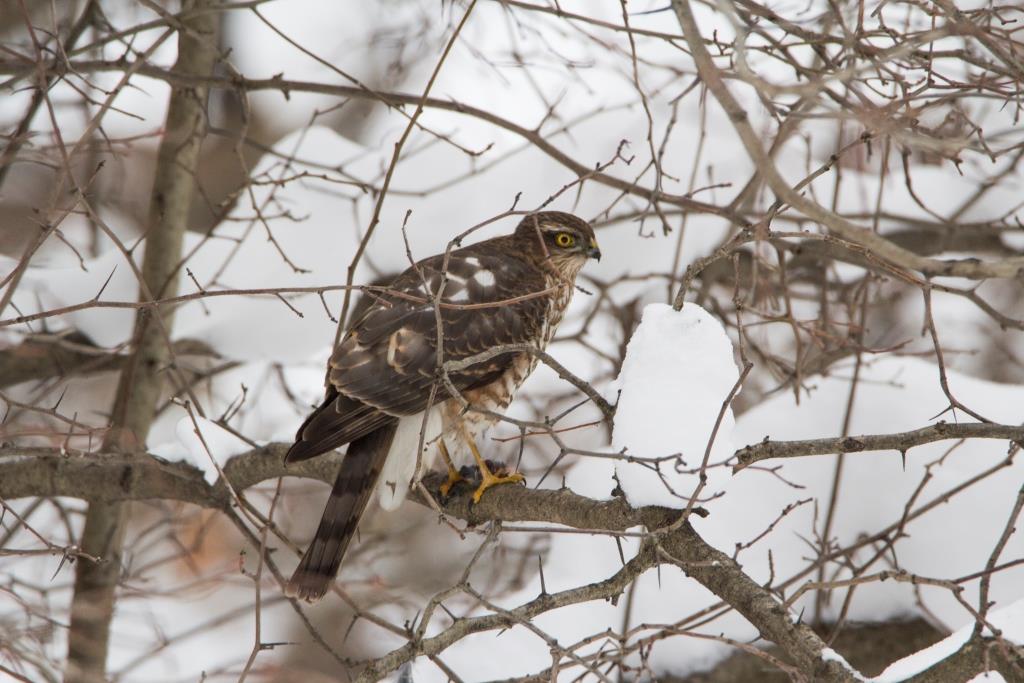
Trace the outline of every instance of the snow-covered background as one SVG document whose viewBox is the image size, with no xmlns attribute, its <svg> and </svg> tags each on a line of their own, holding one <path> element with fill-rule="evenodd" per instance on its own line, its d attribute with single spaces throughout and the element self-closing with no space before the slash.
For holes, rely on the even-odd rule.
<svg viewBox="0 0 1024 683">
<path fill-rule="evenodd" d="M 695 491 L 709 515 L 692 523 L 708 543 L 737 558 L 749 576 L 791 597 L 803 583 L 897 568 L 928 579 L 963 582 L 962 599 L 977 607 L 981 573 L 1012 512 L 1024 473 L 1005 440 L 941 441 L 909 450 L 849 454 L 836 487 L 837 456 L 768 461 L 733 474 L 730 459 L 737 448 L 761 441 L 891 433 L 971 416 L 949 413 L 917 289 L 870 276 L 862 265 L 832 262 L 820 271 L 832 292 L 866 286 L 879 305 L 868 310 L 860 340 L 875 353 L 849 354 L 792 384 L 771 357 L 814 352 L 794 346 L 787 306 L 806 335 L 824 315 L 808 284 L 819 276 L 796 273 L 792 302 L 770 287 L 746 287 L 748 321 L 741 340 L 735 322 L 731 262 L 723 286 L 695 289 L 679 312 L 668 305 L 687 264 L 710 253 L 729 235 L 730 223 L 711 214 L 668 211 L 669 234 L 647 201 L 593 180 L 574 185 L 577 175 L 522 137 L 477 117 L 427 107 L 419 130 L 410 138 L 354 281 L 366 284 L 408 266 L 405 238 L 414 259 L 440 252 L 454 236 L 513 207 L 525 211 L 549 204 L 595 222 L 604 259 L 586 267 L 573 307 L 549 353 L 619 406 L 613 431 L 589 404 L 562 415 L 581 395 L 541 365 L 508 412 L 516 418 L 554 417 L 573 453 L 562 456 L 550 438 L 527 438 L 521 466 L 530 485 L 565 486 L 584 496 L 684 508 Z M 253 123 L 273 151 L 252 156 L 251 185 L 210 229 L 186 234 L 184 294 L 204 290 L 333 287 L 327 294 L 207 297 L 178 306 L 171 337 L 206 344 L 217 357 L 189 357 L 205 419 L 174 400 L 163 404 L 146 446 L 157 456 L 191 463 L 215 482 L 218 464 L 254 444 L 288 440 L 323 389 L 323 375 L 347 270 L 368 226 L 380 183 L 408 114 L 316 93 L 252 92 Z M 641 103 L 626 35 L 595 25 L 481 2 L 439 73 L 431 96 L 478 107 L 533 130 L 588 169 L 609 162 L 608 175 L 651 187 L 647 107 L 658 146 L 672 124 L 659 165 L 664 190 L 713 203 L 726 204 L 750 177 L 752 166 L 726 117 L 698 86 L 689 57 L 660 38 L 636 35 Z M 253 647 L 256 618 L 262 642 L 280 644 L 259 654 L 259 671 L 270 677 L 316 669 L 325 681 L 344 678 L 330 660 L 324 661 L 271 576 L 261 576 L 258 613 L 253 609 L 256 551 L 215 514 L 156 501 L 140 503 L 129 536 L 129 577 L 114 621 L 110 669 L 122 680 L 234 680 Z M 464 7 L 458 3 L 287 1 L 229 13 L 223 31 L 233 67 L 248 77 L 350 84 L 349 76 L 382 89 L 420 93 Z M 340 576 L 343 587 L 362 608 L 397 626 L 414 620 L 435 593 L 452 585 L 485 538 L 479 529 L 461 536 L 409 502 L 399 512 L 370 514 Z M 669 564 L 641 576 L 619 604 L 592 602 L 551 611 L 534 620 L 538 629 L 582 657 L 605 646 L 594 634 L 631 627 L 639 640 L 667 625 L 753 642 L 758 631 L 732 611 L 694 626 L 718 599 Z M 638 546 L 637 538 L 510 528 L 474 567 L 470 583 L 500 607 L 515 607 L 539 595 L 608 578 Z M 965 298 L 934 290 L 932 307 L 954 397 L 987 420 L 1012 425 L 1024 423 L 1024 341 Z M 133 301 L 138 285 L 121 252 L 73 213 L 31 261 L 3 318 L 102 300 Z M 790 606 L 792 615 L 859 622 L 923 618 L 948 639 L 888 668 L 878 681 L 899 681 L 957 649 L 975 620 L 947 587 L 886 581 L 835 590 L 822 602 L 811 590 Z M 876 156 L 845 168 L 835 210 L 862 216 L 885 204 L 880 230 L 954 213 L 997 169 L 984 155 L 965 152 L 962 167 L 941 163 L 917 167 L 913 183 L 929 192 L 926 212 L 899 177 L 881 176 Z M 170 88 L 159 80 L 140 77 L 115 97 L 103 131 L 111 139 L 136 141 L 106 166 L 99 215 L 125 242 L 137 241 L 152 176 L 134 171 L 133 158 L 155 150 Z M 23 605 L 39 601 L 58 624 L 64 622 L 72 573 L 60 557 L 0 557 L 0 620 L 23 638 L 19 651 L 59 663 L 67 636 L 61 626 L 43 628 Z M 443 663 L 465 681 L 532 675 L 552 665 L 551 643 L 523 626 L 466 637 L 443 652 Z M 51 407 L 89 425 L 103 426 L 116 384 L 111 372 L 11 387 L 12 400 Z M 0 330 L 0 342 L 12 348 L 32 333 L 76 330 L 97 347 L 120 349 L 132 333 L 131 309 L 90 308 Z M 331 598 L 307 612 L 327 639 L 351 657 L 379 656 L 407 641 Z M 639 676 L 682 675 L 711 667 L 733 651 L 723 642 L 681 634 L 654 640 L 648 652 L 627 659 Z M 1012 642 L 1024 643 L 1024 537 L 1012 535 L 991 580 L 992 622 Z M 775 158 L 793 185 L 827 159 L 842 139 L 833 120 L 809 118 Z M 313 530 L 326 488 L 288 480 L 274 507 L 274 522 L 301 548 Z M 37 192 L 39 170 L 17 165 L 0 190 L 0 203 L 10 209 L 32 208 L 53 221 L 61 201 Z M 1019 203 L 1021 180 L 1015 172 L 958 215 L 960 222 L 1008 221 Z M 655 1 L 628 4 L 631 26 L 678 36 L 677 19 Z M 1011 317 L 1022 317 L 1020 284 L 985 281 L 975 291 Z M 66 520 L 49 504 L 31 512 L 31 527 L 71 538 L 81 523 L 80 505 Z M 502 424 L 487 445 L 497 460 L 519 458 L 518 431 Z M 621 26 L 621 4 L 576 2 L 560 7 Z M 774 130 L 774 120 L 749 86 L 733 85 L 760 130 Z M 143 6 L 111 3 L 110 22 L 125 28 L 157 16 Z M 17 413 L 3 440 L 37 439 L 45 419 Z M 723 16 L 696 6 L 703 32 L 728 42 L 736 30 Z M 992 130 L 1013 129 L 1013 113 L 988 104 L 971 113 Z M 27 89 L 0 98 L 0 115 L 15 122 L 32 95 Z M 755 364 L 731 409 L 721 407 L 740 377 L 740 343 Z M 80 111 L 58 108 L 62 135 L 73 140 L 85 127 Z M 421 657 L 410 671 L 417 683 L 449 679 L 439 666 Z M 751 55 L 760 77 L 785 84 L 793 77 L 773 61 Z M 825 205 L 838 187 L 827 173 L 807 187 Z M 808 569 L 823 549 L 848 549 L 820 574 Z M 473 241 L 513 229 L 510 216 L 472 233 Z M 274 482 L 249 494 L 264 514 L 272 507 Z M 175 40 L 168 40 L 149 59 L 162 67 L 174 63 Z M 285 543 L 271 537 L 277 560 L 287 573 L 296 559 Z M 855 314 L 836 304 L 828 313 L 854 333 Z M 118 59 L 126 46 L 114 41 L 89 58 Z M 18 581 L 42 577 L 47 589 L 27 597 Z M 459 615 L 484 609 L 467 598 L 449 605 Z M 20 249 L 0 256 L 1 274 L 12 271 Z M 71 103 L 76 91 L 57 84 L 51 98 Z M 16 548 L 35 542 L 23 529 L 6 540 Z M 92 76 L 94 84 L 111 89 L 120 73 Z M 937 284 L 966 289 L 978 283 L 941 277 Z M 156 29 L 138 35 L 136 49 L 159 38 Z M 776 11 L 800 14 L 804 3 L 781 3 Z M 767 246 L 749 251 L 771 263 L 775 252 Z M 780 219 L 775 229 L 815 229 Z M 920 115 L 937 127 L 944 109 Z M 1020 249 L 1020 229 L 1001 238 Z"/>
</svg>

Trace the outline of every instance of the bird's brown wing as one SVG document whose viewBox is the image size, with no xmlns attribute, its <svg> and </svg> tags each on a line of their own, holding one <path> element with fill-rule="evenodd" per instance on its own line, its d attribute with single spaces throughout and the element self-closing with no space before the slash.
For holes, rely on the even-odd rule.
<svg viewBox="0 0 1024 683">
<path fill-rule="evenodd" d="M 505 248 L 500 237 L 452 252 L 445 270 L 443 256 L 430 257 L 404 272 L 351 328 L 330 358 L 330 388 L 323 404 L 306 420 L 286 458 L 289 462 L 304 460 L 364 436 L 402 416 L 414 415 L 426 409 L 438 374 L 437 311 L 441 313 L 442 361 L 458 361 L 503 345 L 537 342 L 541 335 L 549 299 L 544 276 L 535 265 Z M 448 374 L 454 386 L 461 391 L 489 384 L 509 368 L 516 354 L 509 352 Z M 441 301 L 450 306 L 435 307 L 431 299 L 446 278 Z M 450 397 L 446 389 L 440 385 L 434 392 L 435 404 Z"/>
<path fill-rule="evenodd" d="M 319 407 L 307 417 L 298 430 L 295 442 L 285 456 L 285 462 L 297 462 L 308 459 L 337 448 L 369 434 L 383 426 L 396 422 L 395 418 L 377 409 L 341 394 L 333 386 L 328 388 L 327 395 Z"/>
</svg>

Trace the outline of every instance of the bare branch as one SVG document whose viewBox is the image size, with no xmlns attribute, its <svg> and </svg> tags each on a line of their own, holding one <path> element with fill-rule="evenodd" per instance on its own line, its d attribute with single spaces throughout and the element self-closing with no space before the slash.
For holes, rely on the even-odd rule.
<svg viewBox="0 0 1024 683">
<path fill-rule="evenodd" d="M 738 461 L 733 470 L 739 471 L 757 462 L 768 459 L 802 457 L 817 455 L 893 450 L 904 454 L 914 447 L 942 440 L 976 438 L 1009 440 L 1019 443 L 1024 442 L 1024 427 L 985 423 L 955 423 L 939 422 L 933 425 L 908 432 L 793 441 L 772 441 L 767 438 L 763 441 L 737 450 L 734 456 Z"/>
</svg>

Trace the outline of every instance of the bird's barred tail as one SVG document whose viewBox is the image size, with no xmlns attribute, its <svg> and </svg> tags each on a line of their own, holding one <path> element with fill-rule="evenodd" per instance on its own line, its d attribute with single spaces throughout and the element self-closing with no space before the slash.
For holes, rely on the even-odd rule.
<svg viewBox="0 0 1024 683">
<path fill-rule="evenodd" d="M 397 426 L 392 422 L 350 443 L 315 535 L 286 587 L 286 594 L 314 603 L 323 597 L 336 576 L 350 540 L 367 505 L 388 454 Z"/>
</svg>

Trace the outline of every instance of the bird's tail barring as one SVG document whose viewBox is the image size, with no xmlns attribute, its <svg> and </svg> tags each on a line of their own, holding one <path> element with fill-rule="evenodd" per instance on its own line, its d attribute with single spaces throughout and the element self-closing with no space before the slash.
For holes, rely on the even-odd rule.
<svg viewBox="0 0 1024 683">
<path fill-rule="evenodd" d="M 337 574 L 346 551 L 369 500 L 388 454 L 397 426 L 392 422 L 350 443 L 315 535 L 285 589 L 286 594 L 310 602 L 316 602 L 324 596 Z"/>
</svg>

